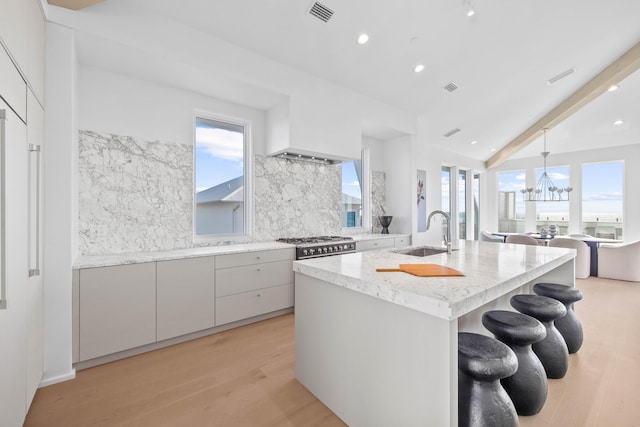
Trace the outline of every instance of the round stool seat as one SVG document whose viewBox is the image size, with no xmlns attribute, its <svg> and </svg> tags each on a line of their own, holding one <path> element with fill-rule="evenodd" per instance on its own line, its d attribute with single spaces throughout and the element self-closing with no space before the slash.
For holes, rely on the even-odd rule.
<svg viewBox="0 0 640 427">
<path fill-rule="evenodd" d="M 575 287 L 551 283 L 539 283 L 534 285 L 533 289 L 536 294 L 552 298 L 564 304 L 567 311 L 565 316 L 556 320 L 554 324 L 565 340 L 569 353 L 576 353 L 580 348 L 583 342 L 583 331 L 581 323 L 575 314 L 573 304 L 583 298 L 582 292 Z"/>
<path fill-rule="evenodd" d="M 535 318 L 543 324 L 547 333 L 545 338 L 538 342 L 532 344 L 533 351 L 538 357 L 544 368 L 548 378 L 563 378 L 568 369 L 568 347 L 563 337 L 555 326 L 554 321 L 565 316 L 567 312 L 566 307 L 560 302 L 554 299 L 548 297 L 537 295 L 514 295 L 510 301 L 512 306 L 520 312 Z"/>
<path fill-rule="evenodd" d="M 540 411 L 546 401 L 548 389 L 546 372 L 541 362 L 532 349 L 532 344 L 543 340 L 546 336 L 546 328 L 541 322 L 528 315 L 511 311 L 496 310 L 485 312 L 482 317 L 482 323 L 498 339 L 506 344 L 512 349 L 518 360 L 518 369 L 515 374 L 501 380 L 501 384 L 511 399 L 518 414 L 523 415 L 534 415 Z"/>
<path fill-rule="evenodd" d="M 481 426 L 488 425 L 513 426 L 518 426 L 518 420 L 515 408 L 509 396 L 501 385 L 499 380 L 512 375 L 517 371 L 518 361 L 513 351 L 506 345 L 490 337 L 472 333 L 458 333 L 458 417 L 459 426 Z"/>
<path fill-rule="evenodd" d="M 542 340 L 546 337 L 546 329 L 541 322 L 530 316 L 517 312 L 501 310 L 494 310 L 483 313 L 482 320 L 483 325 L 499 340 L 508 345 L 512 344 L 519 345 L 529 345 Z"/>
<path fill-rule="evenodd" d="M 500 379 L 514 374 L 517 369 L 517 360 L 515 356 L 508 346 L 490 337 L 478 334 L 468 333 L 458 333 L 458 368 L 476 379 Z"/>
<path fill-rule="evenodd" d="M 553 321 L 566 315 L 566 307 L 558 301 L 544 296 L 534 295 L 514 295 L 510 301 L 512 306 L 520 312 L 531 316 L 542 322 L 546 322 Z"/>
<path fill-rule="evenodd" d="M 582 292 L 577 288 L 570 286 L 551 283 L 538 283 L 534 285 L 533 289 L 536 294 L 549 297 L 557 300 L 566 305 L 575 303 L 576 302 L 582 300 L 583 296 Z"/>
</svg>

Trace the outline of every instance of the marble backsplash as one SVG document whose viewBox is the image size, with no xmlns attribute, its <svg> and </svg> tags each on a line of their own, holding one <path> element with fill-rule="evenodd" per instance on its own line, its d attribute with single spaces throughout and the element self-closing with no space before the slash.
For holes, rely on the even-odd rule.
<svg viewBox="0 0 640 427">
<path fill-rule="evenodd" d="M 97 255 L 179 249 L 193 247 L 193 150 L 192 145 L 160 141 L 147 141 L 126 136 L 79 131 L 79 255 Z M 254 159 L 254 241 L 268 241 L 283 237 L 298 237 L 315 235 L 340 234 L 341 172 L 340 165 L 325 165 L 256 155 Z M 381 214 L 380 207 L 384 206 L 384 172 L 371 172 L 372 202 L 372 223 L 374 232 L 381 231 L 376 217 Z M 232 240 L 210 244 L 236 243 Z"/>
<path fill-rule="evenodd" d="M 371 171 L 371 211 L 372 219 L 371 217 L 372 233 L 379 233 L 382 231 L 382 227 L 379 222 L 377 217 L 388 214 L 388 210 L 386 205 L 385 188 L 385 173 L 378 171 Z"/>
<path fill-rule="evenodd" d="M 193 204 L 192 181 L 192 170 L 193 154 L 191 145 L 140 140 L 132 137 L 81 131 L 79 135 L 79 254 L 84 255 L 95 255 L 185 248 L 192 246 L 192 208 Z"/>
<path fill-rule="evenodd" d="M 341 165 L 325 165 L 302 161 L 295 161 L 271 157 L 255 156 L 255 226 L 254 235 L 257 240 L 272 240 L 282 237 L 295 237 L 334 234 L 340 234 L 341 229 L 340 216 L 341 192 Z"/>
</svg>

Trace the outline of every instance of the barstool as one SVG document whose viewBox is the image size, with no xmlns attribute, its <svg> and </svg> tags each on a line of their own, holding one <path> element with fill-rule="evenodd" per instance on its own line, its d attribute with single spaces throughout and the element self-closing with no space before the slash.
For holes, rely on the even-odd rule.
<svg viewBox="0 0 640 427">
<path fill-rule="evenodd" d="M 518 360 L 518 369 L 514 375 L 501 380 L 502 385 L 512 400 L 518 415 L 533 415 L 538 413 L 543 407 L 547 397 L 547 379 L 544 367 L 532 349 L 532 345 L 544 339 L 546 335 L 546 328 L 539 321 L 532 317 L 518 312 L 498 310 L 485 312 L 482 317 L 482 323 L 496 338 L 510 347 L 514 352 Z"/>
<path fill-rule="evenodd" d="M 500 379 L 513 375 L 518 367 L 518 362 L 515 354 L 508 346 L 490 337 L 472 333 L 458 333 L 458 426 L 518 426 L 518 420 L 515 408 L 510 398 L 500 383 Z"/>
<path fill-rule="evenodd" d="M 543 296 L 535 295 L 514 295 L 510 301 L 512 306 L 520 312 L 531 316 L 537 319 L 545 326 L 547 334 L 544 339 L 532 345 L 533 352 L 537 355 L 545 369 L 548 378 L 556 379 L 564 377 L 568 369 L 568 349 L 563 337 L 554 325 L 555 320 L 566 315 L 566 309 L 564 305 L 557 300 Z"/>
<path fill-rule="evenodd" d="M 555 325 L 565 340 L 568 348 L 569 353 L 576 353 L 580 348 L 583 342 L 583 331 L 581 323 L 575 314 L 573 304 L 583 298 L 582 292 L 578 289 L 574 287 L 564 285 L 549 283 L 539 283 L 534 285 L 533 289 L 536 294 L 552 298 L 557 300 L 564 304 L 567 311 L 565 316 L 556 320 Z"/>
</svg>

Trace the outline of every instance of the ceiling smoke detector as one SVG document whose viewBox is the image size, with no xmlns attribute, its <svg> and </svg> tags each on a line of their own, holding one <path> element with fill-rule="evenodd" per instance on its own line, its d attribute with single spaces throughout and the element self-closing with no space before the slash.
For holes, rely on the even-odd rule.
<svg viewBox="0 0 640 427">
<path fill-rule="evenodd" d="M 452 92 L 458 89 L 459 87 L 456 83 L 452 82 L 450 82 L 450 83 L 443 87 L 443 89 L 449 92 Z"/>
<path fill-rule="evenodd" d="M 457 128 L 455 128 L 451 130 L 444 134 L 445 137 L 450 137 L 459 132 L 460 132 L 461 129 Z"/>
<path fill-rule="evenodd" d="M 318 2 L 314 2 L 312 6 L 308 13 L 326 23 L 329 21 L 334 13 L 331 9 L 324 5 Z"/>
</svg>

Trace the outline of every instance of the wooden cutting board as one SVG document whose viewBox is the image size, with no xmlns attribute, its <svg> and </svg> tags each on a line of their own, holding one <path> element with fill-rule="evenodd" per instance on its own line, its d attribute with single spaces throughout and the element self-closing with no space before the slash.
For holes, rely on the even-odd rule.
<svg viewBox="0 0 640 427">
<path fill-rule="evenodd" d="M 448 267 L 436 264 L 400 264 L 398 268 L 377 268 L 376 272 L 405 272 L 416 276 L 425 277 L 459 276 L 464 276 L 463 272 Z"/>
</svg>

